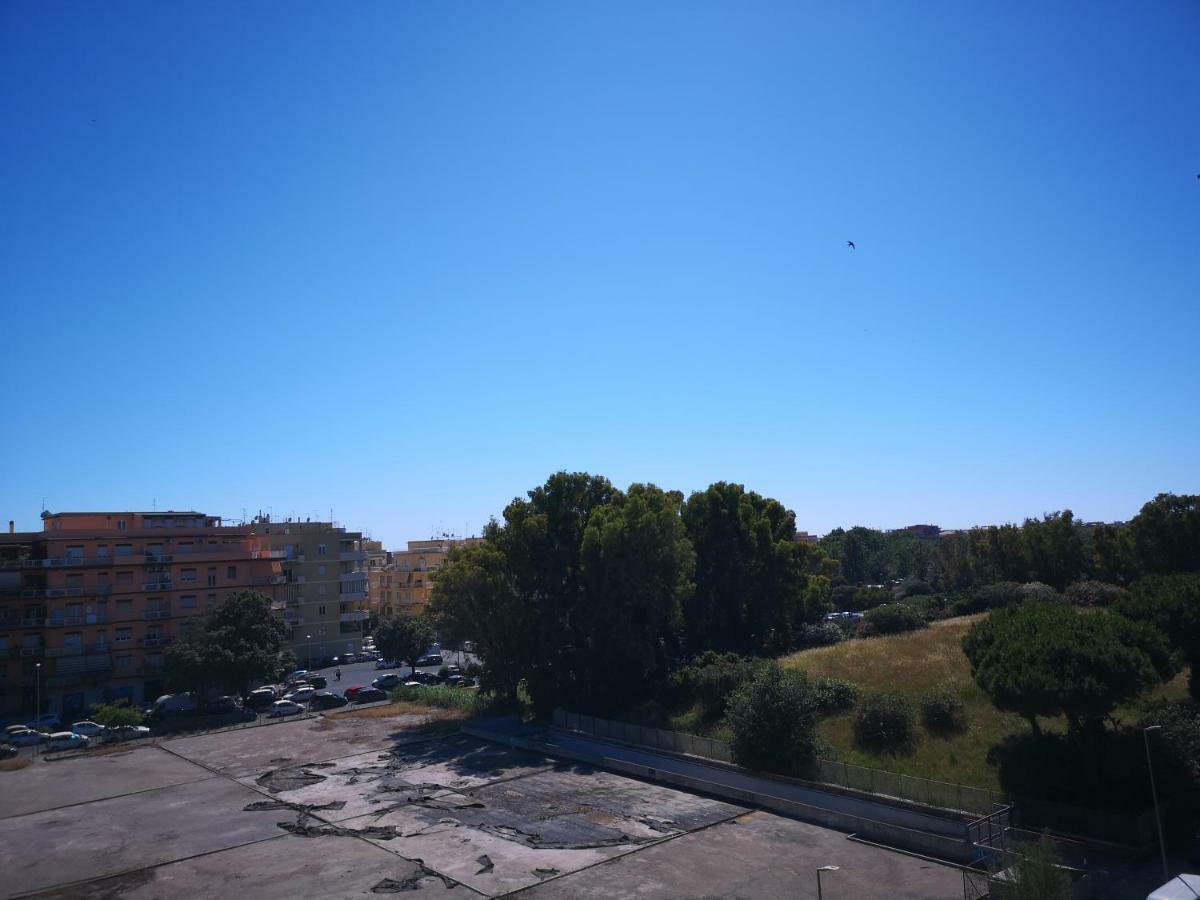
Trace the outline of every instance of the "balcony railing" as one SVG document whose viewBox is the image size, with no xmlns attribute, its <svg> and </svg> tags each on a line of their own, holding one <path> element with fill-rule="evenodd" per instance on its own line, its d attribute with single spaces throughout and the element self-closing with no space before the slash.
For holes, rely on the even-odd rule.
<svg viewBox="0 0 1200 900">
<path fill-rule="evenodd" d="M 173 582 L 169 580 L 162 580 L 164 581 L 147 582 L 142 585 L 142 591 L 155 591 L 159 590 L 164 591 L 169 591 L 173 589 Z"/>
<path fill-rule="evenodd" d="M 10 648 L 8 651 L 8 658 L 13 659 L 35 657 L 45 655 L 43 646 L 37 646 L 35 647 L 22 647 Z"/>
<path fill-rule="evenodd" d="M 146 647 L 164 646 L 171 643 L 172 638 L 169 636 L 162 635 L 164 636 L 148 636 L 141 639 L 141 646 Z"/>
<path fill-rule="evenodd" d="M 357 551 L 344 551 L 339 553 L 339 561 L 362 561 L 366 559 L 367 555 L 366 551 L 359 550 Z"/>
<path fill-rule="evenodd" d="M 85 617 L 80 614 L 75 616 L 57 616 L 49 618 L 45 621 L 45 627 L 64 627 L 79 626 L 85 624 Z"/>
<path fill-rule="evenodd" d="M 343 590 L 339 595 L 340 600 L 347 602 L 366 599 L 367 595 L 366 590 L 350 591 Z"/>
<path fill-rule="evenodd" d="M 171 614 L 171 610 L 168 608 L 165 609 L 161 608 L 159 609 L 147 610 L 143 612 L 143 619 L 149 620 L 170 618 Z"/>
<path fill-rule="evenodd" d="M 36 617 L 34 618 L 24 618 L 19 621 L 19 627 L 25 628 L 36 627 L 42 627 L 45 621 L 44 618 Z"/>
<path fill-rule="evenodd" d="M 251 553 L 251 559 L 284 559 L 287 553 L 283 550 L 253 550 Z"/>
<path fill-rule="evenodd" d="M 358 610 L 340 613 L 340 622 L 355 622 L 364 621 L 369 618 L 369 612 L 365 610 Z"/>
<path fill-rule="evenodd" d="M 347 582 L 360 581 L 365 582 L 367 579 L 367 572 L 356 571 L 354 572 L 339 573 L 339 580 L 344 583 Z"/>
</svg>

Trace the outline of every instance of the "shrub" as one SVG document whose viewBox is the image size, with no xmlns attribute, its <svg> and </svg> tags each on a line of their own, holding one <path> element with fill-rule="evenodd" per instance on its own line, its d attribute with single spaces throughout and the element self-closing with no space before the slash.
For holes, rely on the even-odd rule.
<svg viewBox="0 0 1200 900">
<path fill-rule="evenodd" d="M 752 679 L 764 662 L 763 660 L 744 658 L 732 653 L 719 653 L 710 650 L 701 655 L 689 666 L 676 673 L 671 680 L 676 705 L 689 705 L 698 702 L 701 706 L 706 720 L 718 719 L 725 714 L 727 699 L 735 689 Z"/>
<path fill-rule="evenodd" d="M 985 585 L 975 589 L 970 596 L 970 612 L 977 612 L 1005 607 L 1017 603 L 1022 599 L 1020 593 L 1022 585 L 1016 582 L 1003 581 Z"/>
<path fill-rule="evenodd" d="M 920 705 L 922 722 L 927 730 L 934 733 L 947 734 L 964 731 L 968 725 L 966 710 L 963 702 L 956 692 L 946 685 L 926 692 L 921 698 Z"/>
<path fill-rule="evenodd" d="M 911 704 L 903 698 L 886 694 L 872 694 L 864 698 L 859 705 L 854 719 L 854 732 L 856 741 L 860 746 L 873 752 L 897 754 L 911 749 L 916 739 L 915 715 Z"/>
<path fill-rule="evenodd" d="M 865 611 L 890 602 L 892 598 L 892 593 L 888 588 L 877 586 L 863 586 L 856 591 L 849 605 L 844 608 L 849 611 Z"/>
<path fill-rule="evenodd" d="M 471 662 L 465 667 L 464 674 L 469 678 L 475 678 L 481 676 L 483 673 L 483 668 L 478 662 Z"/>
<path fill-rule="evenodd" d="M 1065 599 L 1074 605 L 1092 607 L 1107 607 L 1119 601 L 1127 593 L 1124 589 L 1116 585 L 1092 580 L 1086 580 L 1072 583 L 1064 592 Z"/>
<path fill-rule="evenodd" d="M 893 590 L 893 598 L 899 600 L 909 597 L 934 594 L 933 587 L 927 582 L 918 578 L 910 577 L 905 580 Z"/>
<path fill-rule="evenodd" d="M 448 665 L 442 665 L 438 670 L 437 674 L 440 679 L 445 680 L 449 676 L 450 672 Z"/>
<path fill-rule="evenodd" d="M 846 634 L 842 627 L 833 622 L 823 622 L 815 624 L 808 624 L 801 627 L 796 636 L 796 649 L 805 649 L 833 645 L 841 642 L 846 638 Z"/>
<path fill-rule="evenodd" d="M 775 662 L 761 666 L 752 679 L 741 686 L 729 698 L 725 722 L 732 732 L 731 746 L 734 762 L 755 770 L 794 775 L 803 774 L 817 754 L 818 747 L 815 737 L 816 702 L 813 689 L 804 673 L 795 670 L 785 671 Z"/>
<path fill-rule="evenodd" d="M 92 706 L 92 720 L 101 725 L 108 727 L 131 726 L 143 725 L 144 716 L 141 710 L 131 705 L 129 699 L 121 698 L 110 704 L 96 704 Z"/>
<path fill-rule="evenodd" d="M 1037 601 L 1052 602 L 1060 599 L 1060 594 L 1052 587 L 1040 582 L 1030 582 L 1020 586 L 1018 594 L 1021 601 Z"/>
<path fill-rule="evenodd" d="M 855 595 L 859 589 L 853 585 L 841 585 L 832 589 L 830 593 L 830 601 L 832 605 L 833 611 L 838 611 L 849 610 L 853 604 Z"/>
<path fill-rule="evenodd" d="M 907 603 L 895 603 L 870 609 L 864 616 L 860 632 L 864 636 L 895 634 L 924 628 L 928 625 L 916 608 Z"/>
<path fill-rule="evenodd" d="M 848 680 L 834 677 L 824 677 L 815 679 L 812 683 L 815 701 L 819 712 L 826 713 L 846 710 L 852 707 L 861 695 L 862 691 L 858 685 Z"/>
<path fill-rule="evenodd" d="M 392 690 L 389 695 L 393 701 L 406 701 L 440 708 L 464 710 L 471 714 L 481 713 L 487 706 L 487 701 L 478 691 L 442 685 L 425 685 L 409 687 L 402 685 Z"/>
</svg>

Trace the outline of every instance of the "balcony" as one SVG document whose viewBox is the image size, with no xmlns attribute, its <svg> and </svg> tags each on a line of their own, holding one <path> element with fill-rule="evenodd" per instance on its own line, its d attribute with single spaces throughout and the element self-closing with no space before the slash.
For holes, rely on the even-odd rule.
<svg viewBox="0 0 1200 900">
<path fill-rule="evenodd" d="M 346 582 L 361 581 L 365 582 L 367 579 L 367 573 L 362 571 L 356 571 L 354 572 L 345 572 L 339 574 L 339 581 L 346 583 Z"/>
<path fill-rule="evenodd" d="M 171 554 L 155 551 L 146 551 L 144 554 L 144 560 L 148 563 L 168 563 L 173 562 L 173 554 Z"/>
<path fill-rule="evenodd" d="M 44 646 L 26 647 L 11 648 L 7 652 L 10 659 L 37 657 L 44 656 Z"/>
<path fill-rule="evenodd" d="M 157 636 L 149 636 L 142 638 L 140 644 L 144 647 L 151 647 L 164 646 L 170 644 L 172 640 L 171 636 L 162 635 Z"/>
<path fill-rule="evenodd" d="M 90 617 L 78 616 L 56 616 L 45 620 L 45 627 L 70 627 L 79 626 L 92 623 L 86 622 L 84 618 L 95 618 L 94 616 Z"/>
<path fill-rule="evenodd" d="M 369 612 L 365 610 L 357 610 L 343 613 L 340 614 L 340 622 L 360 622 L 369 619 Z"/>
<path fill-rule="evenodd" d="M 345 602 L 358 601 L 367 599 L 367 594 L 365 590 L 351 591 L 343 590 L 339 595 L 340 601 Z"/>
<path fill-rule="evenodd" d="M 367 551 L 357 550 L 359 551 L 344 551 L 339 553 L 339 561 L 364 561 L 367 557 Z"/>
<path fill-rule="evenodd" d="M 160 581 L 144 583 L 142 586 L 142 591 L 169 591 L 173 589 L 173 582 L 169 580 Z"/>
<path fill-rule="evenodd" d="M 42 627 L 46 621 L 42 618 L 24 618 L 19 621 L 19 627 L 25 628 L 38 627 Z"/>
<path fill-rule="evenodd" d="M 146 620 L 161 619 L 171 618 L 171 611 L 169 608 L 149 610 L 144 611 L 142 618 Z"/>
<path fill-rule="evenodd" d="M 24 560 L 23 567 L 35 568 L 39 567 L 50 568 L 88 566 L 112 566 L 114 558 L 110 556 L 83 557 L 78 555 L 65 557 L 49 558 L 38 560 Z"/>
<path fill-rule="evenodd" d="M 286 552 L 283 550 L 254 550 L 250 552 L 251 559 L 286 559 Z"/>
<path fill-rule="evenodd" d="M 253 586 L 274 585 L 281 585 L 287 582 L 286 576 L 281 574 L 266 576 L 258 576 L 250 579 L 249 584 Z"/>
</svg>

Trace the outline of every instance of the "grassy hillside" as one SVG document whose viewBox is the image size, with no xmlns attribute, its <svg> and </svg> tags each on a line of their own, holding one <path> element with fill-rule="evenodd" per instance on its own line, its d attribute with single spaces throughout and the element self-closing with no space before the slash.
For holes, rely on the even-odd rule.
<svg viewBox="0 0 1200 900">
<path fill-rule="evenodd" d="M 835 748 L 838 760 L 939 780 L 998 789 L 997 769 L 988 763 L 988 750 L 1008 735 L 1028 730 L 1028 724 L 1020 716 L 995 710 L 987 696 L 973 682 L 967 660 L 961 649 L 961 639 L 973 623 L 987 614 L 943 620 L 922 631 L 892 636 L 849 641 L 834 646 L 799 652 L 780 661 L 786 666 L 802 669 L 812 676 L 836 676 L 860 684 L 865 691 L 895 693 L 917 704 L 925 690 L 947 684 L 958 692 L 966 706 L 970 724 L 966 732 L 947 739 L 924 734 L 914 752 L 905 756 L 878 756 L 853 746 L 852 711 L 823 719 L 819 726 L 820 737 Z M 1153 700 L 1164 696 L 1176 698 L 1186 695 L 1186 674 L 1182 674 L 1154 694 Z M 1042 720 L 1044 730 L 1063 729 L 1061 720 Z M 1123 710 L 1121 717 L 1131 721 L 1138 717 L 1139 709 Z"/>
</svg>

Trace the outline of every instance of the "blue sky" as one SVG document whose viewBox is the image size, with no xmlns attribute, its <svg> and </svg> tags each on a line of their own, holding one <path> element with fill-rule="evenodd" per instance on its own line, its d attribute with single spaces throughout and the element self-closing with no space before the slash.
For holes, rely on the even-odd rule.
<svg viewBox="0 0 1200 900">
<path fill-rule="evenodd" d="M 40 508 L 195 508 L 237 518 L 243 510 L 334 517 L 394 544 L 438 530 L 471 530 L 560 467 L 692 491 L 719 479 L 742 482 L 795 508 L 800 529 L 933 521 L 947 527 L 1013 520 L 1069 506 L 1086 519 L 1128 518 L 1157 491 L 1200 491 L 1200 8 L 1197 4 L 731 3 L 62 3 L 9 1 L 0 6 L 0 296 L 3 300 L 5 412 L 0 427 L 0 500 L 19 528 L 37 528 Z"/>
</svg>

